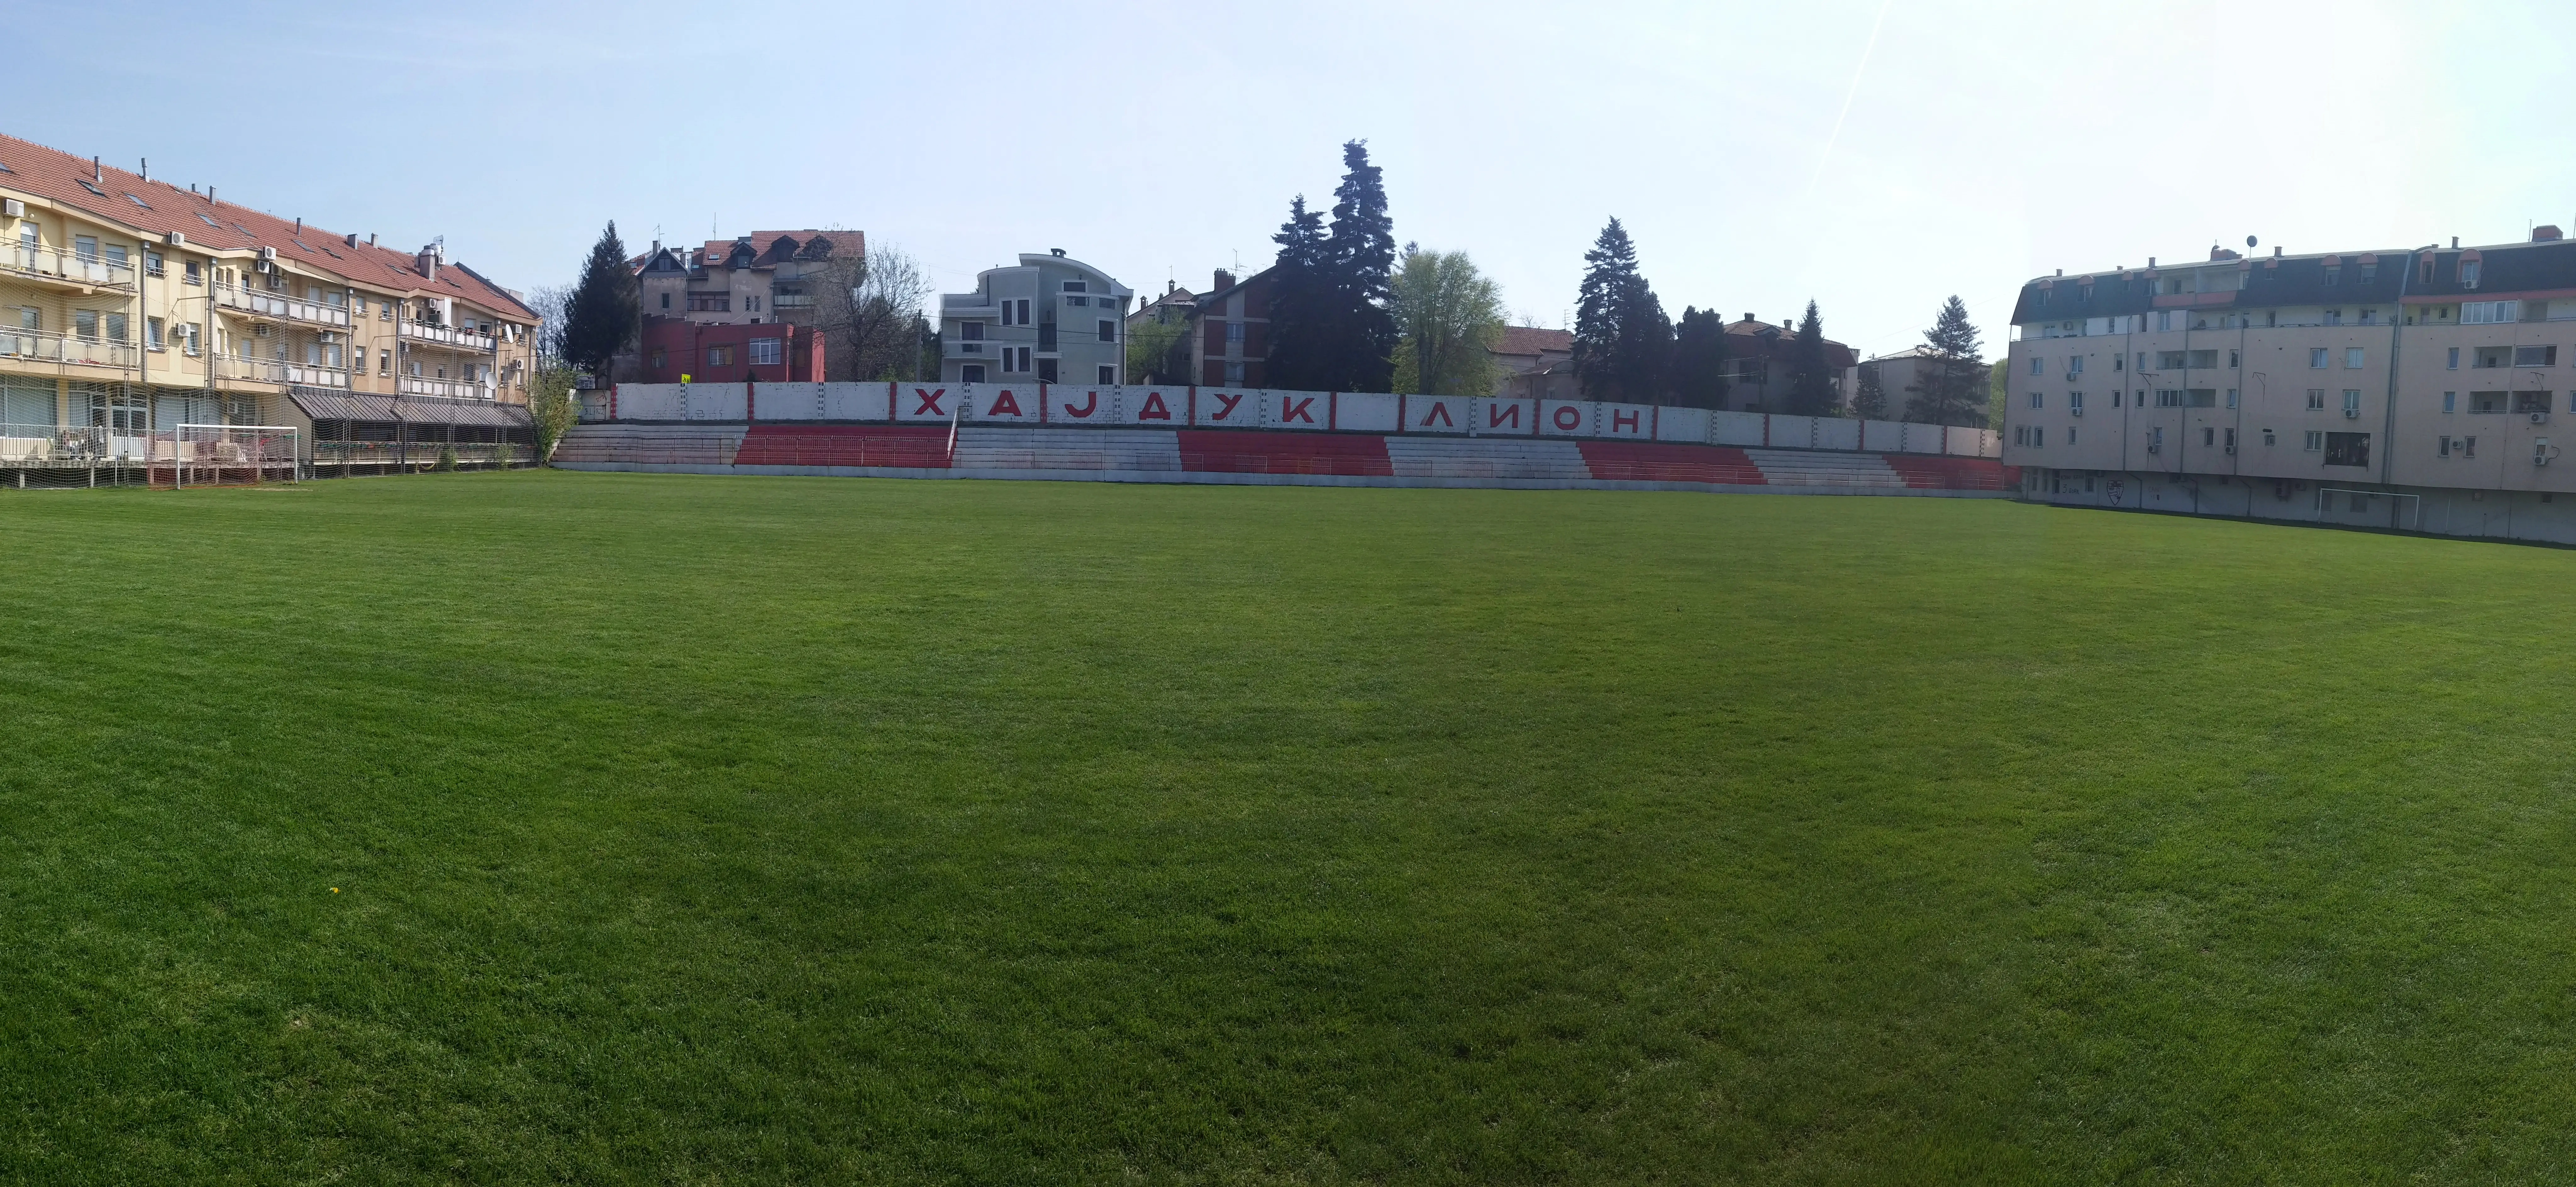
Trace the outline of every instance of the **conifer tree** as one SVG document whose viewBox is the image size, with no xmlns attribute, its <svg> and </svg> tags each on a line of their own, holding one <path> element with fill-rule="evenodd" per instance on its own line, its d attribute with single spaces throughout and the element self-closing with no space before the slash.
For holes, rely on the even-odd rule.
<svg viewBox="0 0 2576 1187">
<path fill-rule="evenodd" d="M 1949 298 L 1924 336 L 1928 349 L 1917 369 L 1917 380 L 1911 387 L 1904 418 L 1912 422 L 1981 427 L 1984 421 L 1987 369 L 1982 359 L 1978 332 L 1970 322 L 1963 302 L 1955 294 Z"/>
<path fill-rule="evenodd" d="M 1343 145 L 1346 174 L 1337 189 L 1330 230 L 1324 244 L 1334 296 L 1324 389 L 1353 391 L 1385 391 L 1390 385 L 1399 331 L 1390 308 L 1396 252 L 1380 168 L 1369 162 L 1364 141 L 1352 140 Z"/>
<path fill-rule="evenodd" d="M 1726 366 L 1724 323 L 1717 311 L 1687 307 L 1677 327 L 1672 356 L 1669 384 L 1674 402 L 1679 406 L 1710 409 L 1724 408 L 1728 382 Z"/>
<path fill-rule="evenodd" d="M 1867 419 L 1885 419 L 1888 414 L 1887 398 L 1877 365 L 1873 363 L 1862 363 L 1858 368 L 1857 389 L 1851 401 L 1852 414 L 1856 417 Z"/>
<path fill-rule="evenodd" d="M 1672 327 L 1656 296 L 1638 270 L 1633 242 L 1614 216 L 1585 256 L 1587 268 L 1581 287 L 1571 359 L 1585 397 L 1600 400 L 1650 403 L 1662 397 L 1672 346 Z"/>
<path fill-rule="evenodd" d="M 1811 299 L 1786 351 L 1790 385 L 1786 400 L 1787 410 L 1793 414 L 1811 416 L 1834 416 L 1840 413 L 1831 370 L 1825 352 L 1818 306 Z"/>
<path fill-rule="evenodd" d="M 1340 390 L 1331 387 L 1332 322 L 1335 303 L 1321 215 L 1309 210 L 1301 193 L 1292 200 L 1289 218 L 1272 239 L 1281 247 L 1270 275 L 1267 381 L 1272 386 L 1296 390 Z"/>
<path fill-rule="evenodd" d="M 609 223 L 591 251 L 575 289 L 566 303 L 565 323 L 560 332 L 561 353 L 570 363 L 594 373 L 606 373 L 611 359 L 632 344 L 638 332 L 639 304 L 637 282 L 613 222 Z"/>
</svg>

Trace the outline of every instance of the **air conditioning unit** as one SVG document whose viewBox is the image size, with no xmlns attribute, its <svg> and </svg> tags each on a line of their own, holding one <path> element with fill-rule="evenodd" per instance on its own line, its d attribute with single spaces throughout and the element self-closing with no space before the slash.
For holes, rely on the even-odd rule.
<svg viewBox="0 0 2576 1187">
<path fill-rule="evenodd" d="M 2347 418 L 2353 418 L 2357 419 L 2360 414 L 2358 408 L 2346 408 L 2343 415 Z"/>
<path fill-rule="evenodd" d="M 270 336 L 272 327 L 264 322 L 253 326 L 255 337 L 265 338 Z"/>
<path fill-rule="evenodd" d="M 2535 466 L 2544 466 L 2548 465 L 2551 459 L 2549 455 L 2545 453 L 2535 453 L 2533 460 Z"/>
<path fill-rule="evenodd" d="M 2546 423 L 2548 419 L 2548 413 L 2544 411 L 2534 411 L 2529 414 L 2529 423 L 2538 424 Z"/>
<path fill-rule="evenodd" d="M 2160 443 L 2151 443 L 2146 446 L 2146 451 L 2151 454 L 2155 454 L 2160 452 L 2161 447 Z"/>
<path fill-rule="evenodd" d="M 277 258 L 277 252 L 274 247 L 264 246 L 258 250 L 258 259 L 262 261 L 272 261 Z"/>
<path fill-rule="evenodd" d="M 23 217 L 25 213 L 25 206 L 22 200 L 15 199 L 0 200 L 0 214 L 9 217 Z"/>
<path fill-rule="evenodd" d="M 2234 455 L 2237 451 L 2237 447 L 2231 444 L 2223 447 L 2225 455 Z"/>
<path fill-rule="evenodd" d="M 274 271 L 274 264 L 271 258 L 264 256 L 255 261 L 253 271 L 264 274 Z"/>
<path fill-rule="evenodd" d="M 165 242 L 172 246 L 184 246 L 186 242 L 185 234 L 174 231 L 165 234 Z"/>
<path fill-rule="evenodd" d="M 2075 417 L 2080 417 L 2084 415 L 2084 409 L 2080 406 L 2075 406 L 2070 409 L 2070 414 Z"/>
</svg>

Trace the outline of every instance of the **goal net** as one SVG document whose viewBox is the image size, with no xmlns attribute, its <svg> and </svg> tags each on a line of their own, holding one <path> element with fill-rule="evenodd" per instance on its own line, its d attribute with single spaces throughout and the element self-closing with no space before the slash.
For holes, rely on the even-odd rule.
<svg viewBox="0 0 2576 1187">
<path fill-rule="evenodd" d="M 265 426 L 184 424 L 150 434 L 152 482 L 183 487 L 293 482 L 299 479 L 300 430 L 292 426 Z"/>
</svg>

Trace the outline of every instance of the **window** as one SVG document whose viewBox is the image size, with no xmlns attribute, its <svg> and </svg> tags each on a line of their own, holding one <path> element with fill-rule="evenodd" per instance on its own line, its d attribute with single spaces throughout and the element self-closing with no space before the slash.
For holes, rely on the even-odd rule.
<svg viewBox="0 0 2576 1187">
<path fill-rule="evenodd" d="M 2068 400 L 2068 405 L 2071 410 L 2080 412 L 2084 406 L 2083 395 L 2082 391 L 2074 391 L 2069 393 Z"/>
<path fill-rule="evenodd" d="M 2511 356 L 2511 347 L 2476 347 L 2471 366 L 2476 369 L 2486 369 L 2501 368 L 2507 366 Z"/>
<path fill-rule="evenodd" d="M 985 382 L 985 368 L 980 364 L 968 364 L 961 367 L 961 383 L 974 384 Z"/>
<path fill-rule="evenodd" d="M 1245 365 L 1239 361 L 1224 363 L 1224 369 L 1225 383 L 1230 386 L 1241 386 L 1245 381 Z"/>
<path fill-rule="evenodd" d="M 2343 366 L 2347 369 L 2361 369 L 2365 364 L 2365 347 L 2350 347 L 2345 349 Z"/>
<path fill-rule="evenodd" d="M 2331 432 L 2325 434 L 2324 465 L 2335 466 L 2366 467 L 2369 463 L 2369 449 L 2370 435 L 2366 433 Z"/>
<path fill-rule="evenodd" d="M 2228 358 L 2227 367 L 2231 369 L 2241 368 L 2240 352 L 2232 349 L 2227 352 Z"/>
<path fill-rule="evenodd" d="M 2159 351 L 2157 365 L 2160 370 L 2173 370 L 2186 368 L 2189 356 L 2186 351 Z"/>
<path fill-rule="evenodd" d="M 1087 281 L 1067 281 L 1062 283 L 1061 292 L 1069 294 L 1087 293 Z"/>
<path fill-rule="evenodd" d="M 391 374 L 393 359 L 391 349 L 380 349 L 379 354 L 379 374 Z M 657 362 L 657 366 L 661 365 Z"/>
<path fill-rule="evenodd" d="M 165 275 L 165 264 L 163 256 L 157 252 L 147 251 L 144 256 L 146 274 L 153 277 L 161 277 Z"/>
<path fill-rule="evenodd" d="M 687 310 L 695 312 L 730 312 L 730 294 L 694 292 L 687 294 Z"/>
<path fill-rule="evenodd" d="M 1117 341 L 1117 322 L 1113 319 L 1098 319 L 1097 324 L 1097 340 L 1102 343 L 1113 343 Z"/>
<path fill-rule="evenodd" d="M 91 426 L 106 428 L 113 434 L 132 435 L 146 433 L 148 426 L 148 405 L 145 397 L 118 389 L 91 395 L 90 408 Z"/>
<path fill-rule="evenodd" d="M 2309 368 L 2314 369 L 2324 369 L 2328 364 L 2328 348 L 2311 348 L 2309 352 Z"/>
<path fill-rule="evenodd" d="M 2314 430 L 2309 430 L 2304 433 L 2304 449 L 2309 452 L 2318 452 L 2322 450 L 2325 435 L 2322 431 Z"/>
<path fill-rule="evenodd" d="M 2173 330 L 2171 310 L 2160 310 L 2157 314 L 2157 331 L 2166 332 Z"/>
<path fill-rule="evenodd" d="M 2227 388 L 2226 393 L 2225 407 L 2233 409 L 2240 407 L 2239 388 Z"/>
<path fill-rule="evenodd" d="M 667 367 L 667 352 L 658 350 L 650 354 L 649 366 L 657 372 Z"/>
<path fill-rule="evenodd" d="M 969 321 L 960 324 L 961 340 L 971 342 L 979 342 L 985 340 L 985 324 L 979 321 Z"/>
<path fill-rule="evenodd" d="M 202 271 L 201 264 L 196 261 L 186 261 L 183 265 L 183 282 L 188 285 L 202 285 Z"/>
<path fill-rule="evenodd" d="M 146 317 L 146 345 L 148 349 L 158 351 L 165 350 L 164 321 L 161 317 Z"/>
<path fill-rule="evenodd" d="M 1105 386 L 1116 384 L 1116 369 L 1114 365 L 1100 365 L 1097 369 L 1096 383 Z"/>
<path fill-rule="evenodd" d="M 2364 325 L 2376 325 L 2376 310 L 2371 308 L 2363 308 L 2360 314 L 2360 322 Z"/>
<path fill-rule="evenodd" d="M 2029 359 L 2028 373 L 2033 376 L 2038 376 L 2044 374 L 2044 359 L 2035 355 Z"/>
<path fill-rule="evenodd" d="M 94 261 L 98 258 L 98 240 L 93 236 L 77 236 L 74 241 L 75 245 L 75 255 L 80 259 Z"/>
<path fill-rule="evenodd" d="M 2467 436 L 2460 439 L 2459 446 L 2463 457 L 2474 458 L 2476 436 Z"/>
<path fill-rule="evenodd" d="M 1239 321 L 1229 321 L 1224 323 L 1224 340 L 1228 343 L 1239 343 L 1244 341 L 1244 328 L 1246 323 Z"/>
<path fill-rule="evenodd" d="M 2469 393 L 2470 403 L 2470 413 L 2475 414 L 2500 414 L 2506 410 L 2507 393 L 2503 391 L 2473 391 Z"/>
<path fill-rule="evenodd" d="M 2042 392 L 2034 390 L 2028 393 L 2028 406 L 2033 409 L 2040 409 L 2044 407 L 2044 397 Z"/>
<path fill-rule="evenodd" d="M 2309 410 L 2322 410 L 2325 406 L 2325 389 L 2307 389 L 2305 407 Z"/>
<path fill-rule="evenodd" d="M 2115 373 L 2120 372 L 2124 369 L 2125 355 L 2116 354 L 2112 356 Z"/>
<path fill-rule="evenodd" d="M 2453 450 L 2453 438 L 2446 436 L 2438 437 L 2437 456 L 2446 458 L 2452 456 Z"/>
<path fill-rule="evenodd" d="M 2203 427 L 2203 443 L 2204 447 L 2215 446 L 2215 428 Z"/>
<path fill-rule="evenodd" d="M 1031 359 L 1032 348 L 1028 347 L 1005 348 L 1005 370 L 1025 373 L 1032 370 Z"/>
<path fill-rule="evenodd" d="M 20 308 L 18 315 L 19 329 L 39 332 L 42 328 L 42 310 L 37 307 L 30 306 Z"/>
<path fill-rule="evenodd" d="M 664 292 L 659 295 L 659 307 L 667 311 L 671 306 L 671 293 Z"/>
<path fill-rule="evenodd" d="M 1026 299 L 1001 301 L 1002 316 L 1000 325 L 1031 325 L 1030 301 Z"/>
<path fill-rule="evenodd" d="M 1064 299 L 1065 305 L 1074 307 L 1088 306 L 1089 300 L 1086 296 L 1076 295 L 1066 295 Z"/>
<path fill-rule="evenodd" d="M 2224 430 L 2224 447 L 2229 454 L 2235 451 L 2237 444 L 2237 430 L 2231 427 Z"/>
<path fill-rule="evenodd" d="M 2324 325 L 2333 326 L 2342 324 L 2342 309 L 2336 308 L 2324 310 Z"/>
<path fill-rule="evenodd" d="M 2188 367 L 2196 369 L 2214 369 L 2217 365 L 2218 351 L 2214 350 L 2199 350 L 2189 352 Z"/>
<path fill-rule="evenodd" d="M 2083 373 L 2084 359 L 2082 355 L 2072 355 L 2067 358 L 2067 373 L 2070 377 L 2079 376 Z"/>
<path fill-rule="evenodd" d="M 2512 394 L 2513 410 L 2516 414 L 2547 413 L 2551 407 L 2551 393 L 2544 390 L 2517 391 Z"/>
<path fill-rule="evenodd" d="M 20 223 L 20 245 L 24 248 L 31 251 L 39 248 L 39 237 L 38 224 L 33 221 L 28 221 Z"/>
<path fill-rule="evenodd" d="M 761 309 L 761 298 L 756 295 L 745 295 L 744 300 L 744 311 L 749 312 L 755 312 Z"/>
<path fill-rule="evenodd" d="M 1043 383 L 1054 383 L 1059 381 L 1059 359 L 1051 357 L 1037 359 L 1037 379 Z"/>
<path fill-rule="evenodd" d="M 2457 273 L 2459 285 L 2464 288 L 2475 288 L 2479 284 L 2482 260 L 2464 258 L 2458 262 Z"/>
<path fill-rule="evenodd" d="M 201 353 L 201 343 L 202 323 L 185 323 L 180 328 L 184 352 L 188 355 L 195 356 Z"/>
<path fill-rule="evenodd" d="M 2556 346 L 2517 346 L 2513 352 L 2513 367 L 2555 367 Z"/>
<path fill-rule="evenodd" d="M 2267 447 L 2272 447 L 2276 445 L 2276 439 L 2274 430 L 2267 428 L 2263 430 L 2263 444 Z"/>
<path fill-rule="evenodd" d="M 2504 301 L 2466 302 L 2461 305 L 2460 324 L 2493 324 L 2510 323 L 2520 320 L 2519 301 Z"/>
<path fill-rule="evenodd" d="M 2216 406 L 2216 389 L 2211 388 L 2186 390 L 2188 406 L 2199 408 L 2210 408 Z"/>
<path fill-rule="evenodd" d="M 2446 369 L 2456 370 L 2459 366 L 2460 351 L 2459 347 L 2449 347 L 2447 354 Z"/>
<path fill-rule="evenodd" d="M 2184 399 L 2184 392 L 2179 389 L 2158 389 L 2155 394 L 2157 407 L 2179 407 L 2183 405 Z"/>
<path fill-rule="evenodd" d="M 85 339 L 96 340 L 99 336 L 99 311 L 82 309 L 73 311 L 74 332 L 76 336 Z"/>
<path fill-rule="evenodd" d="M 779 365 L 782 357 L 782 340 L 777 338 L 757 338 L 750 341 L 749 357 L 752 365 L 760 366 Z"/>
<path fill-rule="evenodd" d="M 2329 286 L 2334 286 L 2339 284 L 2341 269 L 2339 265 L 2330 264 L 2323 267 L 2324 283 Z"/>
<path fill-rule="evenodd" d="M 2352 389 L 2347 389 L 2342 392 L 2342 408 L 2347 416 L 2357 415 L 2360 409 L 2361 391 Z"/>
<path fill-rule="evenodd" d="M 2442 411 L 2447 414 L 2456 412 L 2457 393 L 2453 391 L 2447 391 L 2443 393 Z"/>
<path fill-rule="evenodd" d="M 706 365 L 710 368 L 729 366 L 733 363 L 734 349 L 729 345 L 709 346 L 705 351 Z"/>
<path fill-rule="evenodd" d="M 2073 426 L 2069 426 L 2066 431 L 2066 444 L 2070 446 L 2076 444 L 2077 438 L 2077 428 Z"/>
</svg>

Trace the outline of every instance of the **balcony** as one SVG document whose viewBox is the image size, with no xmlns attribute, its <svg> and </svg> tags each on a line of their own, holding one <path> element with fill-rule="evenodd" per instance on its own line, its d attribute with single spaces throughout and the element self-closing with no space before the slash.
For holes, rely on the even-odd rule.
<svg viewBox="0 0 2576 1187">
<path fill-rule="evenodd" d="M 494 400 L 494 390 L 489 384 L 411 377 L 401 379 L 401 390 L 404 394 L 434 396 L 461 399 Z"/>
<path fill-rule="evenodd" d="M 0 359 L 131 369 L 138 365 L 139 351 L 132 343 L 49 334 L 24 330 L 0 330 Z"/>
<path fill-rule="evenodd" d="M 341 389 L 349 388 L 351 372 L 338 368 L 276 360 L 241 358 L 218 359 L 218 375 L 222 378 L 243 381 Z"/>
<path fill-rule="evenodd" d="M 528 445 L 505 442 L 369 441 L 315 442 L 312 447 L 315 466 L 423 466 L 437 463 L 444 454 L 451 453 L 459 465 L 509 465 L 532 460 L 534 450 Z"/>
<path fill-rule="evenodd" d="M 214 289 L 215 302 L 219 308 L 258 320 L 276 320 L 346 329 L 350 324 L 350 313 L 346 307 L 225 285 L 216 285 Z"/>
<path fill-rule="evenodd" d="M 0 247 L 0 274 L 80 291 L 118 290 L 131 291 L 135 283 L 134 270 L 130 264 L 46 248 L 30 248 L 21 243 Z"/>
<path fill-rule="evenodd" d="M 496 349 L 495 339 L 490 335 L 408 319 L 397 321 L 398 336 L 407 344 L 489 354 Z"/>
</svg>

